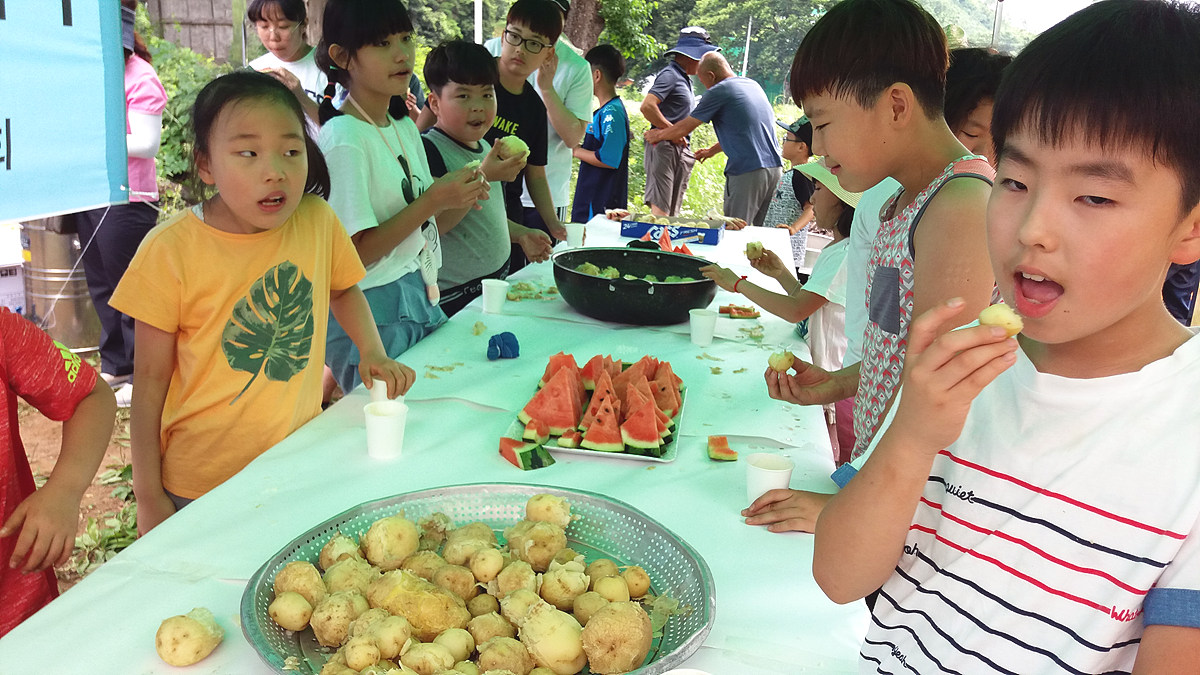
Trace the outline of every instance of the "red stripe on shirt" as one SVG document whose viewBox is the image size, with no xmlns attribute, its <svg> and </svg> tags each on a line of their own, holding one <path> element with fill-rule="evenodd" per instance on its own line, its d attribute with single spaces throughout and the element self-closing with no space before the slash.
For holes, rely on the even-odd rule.
<svg viewBox="0 0 1200 675">
<path fill-rule="evenodd" d="M 1031 544 L 1024 540 L 993 529 L 983 528 L 951 514 L 945 511 L 941 505 L 922 497 L 921 502 L 939 511 L 945 518 L 962 526 L 988 536 L 994 536 L 1022 547 L 1055 564 L 1073 571 L 1102 578 L 1130 593 L 1140 596 L 1144 596 L 1148 590 L 1139 589 L 1128 584 L 1101 570 L 1079 566 L 1052 555 L 1042 549 Z"/>
<path fill-rule="evenodd" d="M 1008 475 L 958 457 L 943 449 L 940 453 L 956 463 L 988 475 L 1014 484 L 1036 493 L 1056 499 L 1101 516 L 1142 530 L 1182 541 L 1187 535 L 1166 530 L 1115 514 L 1052 491 L 1031 484 Z"/>
<path fill-rule="evenodd" d="M 913 524 L 910 529 L 933 535 L 937 541 L 954 549 L 983 561 L 990 563 L 1013 576 L 1017 577 L 1037 587 L 1050 594 L 1075 602 L 1102 612 L 1107 616 L 1111 616 L 1112 612 L 1110 608 L 1090 600 L 1053 588 L 1030 576 L 1020 572 L 996 559 L 955 543 L 938 534 L 934 528 Z"/>
</svg>

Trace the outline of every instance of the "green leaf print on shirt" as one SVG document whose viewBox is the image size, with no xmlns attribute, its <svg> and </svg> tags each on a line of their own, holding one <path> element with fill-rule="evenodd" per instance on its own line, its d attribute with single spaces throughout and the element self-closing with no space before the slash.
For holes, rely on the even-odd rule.
<svg viewBox="0 0 1200 675">
<path fill-rule="evenodd" d="M 230 404 L 235 403 L 260 374 L 264 373 L 269 380 L 288 381 L 308 365 L 314 331 L 312 312 L 312 284 L 295 264 L 283 261 L 254 282 L 246 296 L 238 301 L 222 334 L 222 348 L 228 363 L 234 370 L 252 373 L 252 377 Z"/>
</svg>

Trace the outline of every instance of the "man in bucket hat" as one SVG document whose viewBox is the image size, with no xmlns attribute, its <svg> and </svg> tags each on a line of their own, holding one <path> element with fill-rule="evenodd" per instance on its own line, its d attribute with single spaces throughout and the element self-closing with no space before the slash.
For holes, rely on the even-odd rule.
<svg viewBox="0 0 1200 675">
<path fill-rule="evenodd" d="M 702 28 L 693 26 L 682 29 L 676 44 L 665 55 L 672 60 L 657 75 L 641 106 L 641 112 L 654 129 L 665 129 L 688 117 L 694 105 L 693 87 L 689 76 L 697 74 L 700 59 L 707 53 L 720 50 L 711 41 L 707 32 Z M 646 183 L 644 200 L 656 216 L 678 215 L 695 158 L 688 146 L 688 139 L 684 136 L 672 142 L 645 143 L 645 155 Z"/>
<path fill-rule="evenodd" d="M 674 141 L 685 137 L 703 123 L 711 121 L 719 141 L 712 146 L 699 150 L 694 155 L 701 161 L 722 152 L 728 156 L 725 170 L 726 182 L 723 207 L 725 216 L 740 219 L 751 225 L 763 226 L 770 201 L 782 173 L 782 158 L 777 147 L 773 109 L 761 86 L 752 79 L 736 75 L 721 53 L 710 52 L 702 56 L 696 74 L 707 90 L 701 101 L 686 118 L 663 130 L 652 129 L 644 135 L 648 142 Z"/>
</svg>

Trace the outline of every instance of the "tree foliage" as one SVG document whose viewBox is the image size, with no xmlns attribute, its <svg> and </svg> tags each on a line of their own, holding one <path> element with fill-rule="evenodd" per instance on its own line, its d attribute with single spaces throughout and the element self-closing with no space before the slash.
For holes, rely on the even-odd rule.
<svg viewBox="0 0 1200 675">
<path fill-rule="evenodd" d="M 660 51 L 666 48 L 652 35 L 647 32 L 659 3 L 652 0 L 600 0 L 599 11 L 604 23 L 604 30 L 600 37 L 601 42 L 607 42 L 617 47 L 627 59 L 649 60 L 657 56 Z"/>
</svg>

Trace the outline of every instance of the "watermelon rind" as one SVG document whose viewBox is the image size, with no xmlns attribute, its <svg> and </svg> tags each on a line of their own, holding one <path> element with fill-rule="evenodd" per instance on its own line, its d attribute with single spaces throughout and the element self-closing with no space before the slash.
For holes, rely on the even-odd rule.
<svg viewBox="0 0 1200 675">
<path fill-rule="evenodd" d="M 738 459 L 738 453 L 729 448 L 727 436 L 708 436 L 707 450 L 709 458 L 718 461 L 734 461 Z"/>
</svg>

